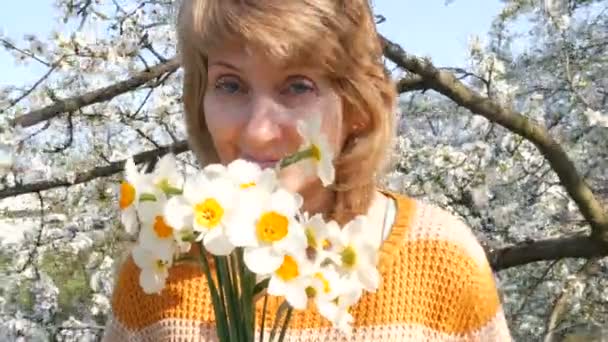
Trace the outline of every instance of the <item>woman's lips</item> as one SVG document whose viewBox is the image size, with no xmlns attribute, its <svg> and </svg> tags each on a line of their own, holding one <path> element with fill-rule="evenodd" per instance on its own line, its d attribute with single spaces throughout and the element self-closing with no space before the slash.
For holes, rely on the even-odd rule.
<svg viewBox="0 0 608 342">
<path fill-rule="evenodd" d="M 267 159 L 257 158 L 246 156 L 242 157 L 242 159 L 244 159 L 250 162 L 254 163 L 258 165 L 263 169 L 268 168 L 272 168 L 276 165 L 279 160 L 277 159 Z"/>
<path fill-rule="evenodd" d="M 264 169 L 267 168 L 273 168 L 276 164 L 279 161 L 273 160 L 275 161 L 252 161 L 257 164 L 262 168 Z"/>
</svg>

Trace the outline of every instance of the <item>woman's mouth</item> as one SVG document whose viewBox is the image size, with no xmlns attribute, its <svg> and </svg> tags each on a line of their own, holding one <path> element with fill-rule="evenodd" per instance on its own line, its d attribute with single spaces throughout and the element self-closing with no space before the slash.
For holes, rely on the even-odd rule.
<svg viewBox="0 0 608 342">
<path fill-rule="evenodd" d="M 259 158 L 248 156 L 243 156 L 241 158 L 250 162 L 254 163 L 258 165 L 263 169 L 270 168 L 274 168 L 277 163 L 278 163 L 279 159 L 267 158 Z"/>
</svg>

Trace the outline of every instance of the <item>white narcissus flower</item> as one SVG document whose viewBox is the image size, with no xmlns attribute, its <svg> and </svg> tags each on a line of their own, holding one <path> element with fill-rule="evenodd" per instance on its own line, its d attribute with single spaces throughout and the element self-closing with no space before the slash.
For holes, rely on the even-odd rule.
<svg viewBox="0 0 608 342">
<path fill-rule="evenodd" d="M 153 181 L 155 185 L 167 195 L 174 195 L 181 194 L 184 180 L 183 175 L 179 172 L 174 154 L 169 153 L 162 157 L 158 162 L 155 169 L 152 174 Z"/>
<path fill-rule="evenodd" d="M 147 249 L 155 251 L 165 251 L 169 254 L 174 254 L 179 249 L 180 252 L 185 252 L 189 246 L 189 242 L 186 246 L 185 242 L 180 243 L 176 238 L 176 234 L 175 229 L 168 224 L 165 219 L 162 212 L 163 207 L 159 207 L 159 213 L 150 221 L 142 222 L 142 228 L 139 235 L 139 243 Z"/>
<path fill-rule="evenodd" d="M 148 214 L 152 215 L 147 209 L 154 210 L 155 207 L 150 209 L 146 203 L 140 209 L 140 203 L 148 201 L 152 202 L 157 200 L 157 192 L 153 184 L 150 175 L 144 174 L 138 171 L 132 158 L 125 162 L 125 180 L 121 182 L 120 186 L 119 205 L 121 212 L 121 221 L 126 231 L 130 234 L 136 233 L 138 225 L 138 211 L 143 212 L 144 216 Z"/>
<path fill-rule="evenodd" d="M 302 219 L 301 223 L 307 239 L 307 253 L 308 257 L 313 259 L 316 264 L 319 265 L 329 259 L 338 264 L 339 259 L 331 242 L 331 237 L 337 237 L 340 233 L 340 226 L 334 221 L 325 222 L 321 214 L 316 214 L 311 217 L 305 214 Z"/>
<path fill-rule="evenodd" d="M 267 290 L 269 295 L 278 296 L 283 296 L 294 309 L 301 310 L 306 308 L 308 300 L 307 290 L 310 285 L 312 276 L 311 275 L 314 271 L 313 264 L 307 260 L 304 250 L 298 250 L 293 253 L 288 253 L 283 256 L 283 260 L 279 267 L 272 273 L 269 281 Z"/>
<path fill-rule="evenodd" d="M 304 251 L 306 247 L 306 237 L 302 228 L 295 218 L 301 203 L 297 196 L 281 188 L 271 194 L 260 188 L 255 187 L 248 191 L 243 191 L 241 195 L 239 219 L 235 224 L 229 227 L 228 234 L 235 245 L 245 247 L 244 254 L 244 260 L 248 268 L 253 272 L 261 275 L 270 274 L 280 267 L 284 260 L 284 255 L 288 253 L 297 253 L 297 251 Z"/>
<path fill-rule="evenodd" d="M 226 228 L 231 220 L 237 203 L 237 189 L 228 177 L 214 176 L 210 179 L 204 171 L 194 178 L 186 180 L 183 195 L 172 197 L 168 202 L 164 214 L 168 224 L 179 231 L 188 233 L 192 230 L 199 234 L 197 240 L 202 240 L 206 250 L 215 255 L 228 255 L 235 248 L 226 235 Z"/>
<path fill-rule="evenodd" d="M 172 254 L 167 254 L 165 250 L 156 251 L 152 251 L 140 245 L 136 245 L 132 251 L 132 256 L 136 265 L 140 268 L 141 272 L 139 277 L 140 285 L 145 293 L 149 294 L 158 293 L 164 288 L 168 275 L 168 271 L 173 262 Z"/>
<path fill-rule="evenodd" d="M 314 272 L 310 275 L 309 284 L 306 290 L 307 297 L 314 300 L 317 306 L 323 306 L 325 303 L 333 301 L 344 292 L 347 285 L 344 278 L 343 279 L 331 264 L 320 268 L 316 268 Z"/>
<path fill-rule="evenodd" d="M 262 187 L 265 191 L 270 192 L 274 191 L 278 187 L 278 182 L 276 174 L 273 169 L 266 169 L 262 170 L 258 164 L 241 159 L 237 159 L 229 164 L 226 169 L 226 172 L 239 188 L 246 189 L 255 186 Z"/>
<path fill-rule="evenodd" d="M 316 304 L 320 315 L 332 322 L 333 326 L 339 329 L 343 333 L 348 334 L 352 331 L 351 323 L 355 320 L 349 312 L 349 311 L 352 306 L 358 302 L 362 294 L 362 290 L 361 287 L 346 280 L 341 280 L 343 286 L 340 295 L 330 300 L 325 300 L 326 298 L 316 301 Z"/>
<path fill-rule="evenodd" d="M 310 151 L 311 157 L 304 160 L 305 163 L 312 164 L 313 170 L 321 180 L 324 186 L 327 186 L 333 183 L 335 179 L 335 171 L 333 163 L 334 153 L 326 137 L 321 131 L 321 115 L 315 115 L 310 120 L 304 121 L 299 121 L 297 125 L 297 130 L 302 137 L 304 142 L 300 151 L 306 150 Z"/>
<path fill-rule="evenodd" d="M 333 234 L 329 239 L 332 246 L 340 259 L 338 263 L 341 272 L 347 275 L 352 281 L 359 282 L 366 291 L 375 292 L 379 285 L 380 277 L 377 267 L 377 249 L 369 239 L 367 234 L 362 231 L 366 229 L 367 217 L 359 215 L 344 226 L 337 235 Z"/>
</svg>

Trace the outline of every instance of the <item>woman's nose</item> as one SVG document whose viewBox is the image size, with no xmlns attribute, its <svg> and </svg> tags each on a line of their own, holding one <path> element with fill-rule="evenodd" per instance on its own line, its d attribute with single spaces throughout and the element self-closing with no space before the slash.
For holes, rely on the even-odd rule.
<svg viewBox="0 0 608 342">
<path fill-rule="evenodd" d="M 261 95 L 252 98 L 249 105 L 247 116 L 248 120 L 245 126 L 242 137 L 247 144 L 253 145 L 253 147 L 259 147 L 270 142 L 276 141 L 281 136 L 281 126 L 279 120 L 280 119 L 281 105 L 275 101 L 272 97 Z"/>
</svg>

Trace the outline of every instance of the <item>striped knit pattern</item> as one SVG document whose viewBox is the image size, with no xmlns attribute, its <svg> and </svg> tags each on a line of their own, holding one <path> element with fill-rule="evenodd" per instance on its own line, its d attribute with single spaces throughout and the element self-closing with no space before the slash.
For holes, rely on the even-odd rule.
<svg viewBox="0 0 608 342">
<path fill-rule="evenodd" d="M 353 332 L 349 337 L 339 333 L 312 308 L 294 313 L 285 341 L 512 341 L 501 306 L 493 276 L 483 250 L 470 230 L 464 223 L 443 210 L 400 195 L 385 193 L 395 199 L 397 204 L 397 216 L 390 234 L 381 247 L 379 269 L 383 278 L 377 293 L 364 295 L 351 312 L 355 319 Z M 107 324 L 104 341 L 216 341 L 212 306 L 204 276 L 196 266 L 180 265 L 171 269 L 167 286 L 160 295 L 147 295 L 139 288 L 139 270 L 130 257 L 120 271 L 112 301 L 113 314 Z M 278 298 L 269 298 L 266 327 L 271 326 L 270 317 L 280 303 Z M 258 303 L 258 317 L 261 317 L 261 303 Z"/>
</svg>

